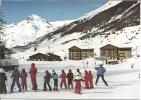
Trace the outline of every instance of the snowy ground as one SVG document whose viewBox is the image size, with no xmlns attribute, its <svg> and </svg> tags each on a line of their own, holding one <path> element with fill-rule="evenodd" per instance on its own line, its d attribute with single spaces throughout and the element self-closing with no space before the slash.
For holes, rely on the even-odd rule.
<svg viewBox="0 0 141 100">
<path fill-rule="evenodd" d="M 109 85 L 109 87 L 106 87 L 100 79 L 98 85 L 93 88 L 95 89 L 82 89 L 82 94 L 76 94 L 72 92 L 75 90 L 60 90 L 60 88 L 58 92 L 50 91 L 52 92 L 47 91 L 45 92 L 41 91 L 35 92 L 31 91 L 18 93 L 12 93 L 4 95 L 5 94 L 0 94 L 0 98 L 7 99 L 11 99 L 9 98 L 16 99 L 24 99 L 22 98 L 31 99 L 38 99 L 36 98 L 45 99 L 89 99 L 139 99 L 139 86 L 140 88 L 139 81 L 139 72 L 140 62 L 140 58 L 131 58 L 119 64 L 115 65 L 103 65 L 105 66 L 107 71 L 105 75 L 105 79 L 106 79 Z M 73 71 L 74 73 L 76 68 L 80 68 L 82 73 L 84 70 L 84 68 L 88 69 L 92 71 L 94 75 L 94 82 L 96 77 L 95 75 L 96 73 L 94 70 L 94 66 L 93 59 L 89 59 L 89 65 L 87 66 L 83 64 L 86 62 L 82 61 L 76 61 L 56 62 L 52 63 L 50 62 L 46 63 L 46 67 L 45 64 L 37 64 L 38 66 L 37 65 L 38 72 L 39 70 L 37 81 L 38 79 L 38 86 L 41 90 L 43 87 L 43 72 L 45 69 L 49 69 L 49 71 L 52 71 L 52 69 L 56 69 L 57 73 L 59 73 L 62 68 L 66 70 L 70 69 L 69 68 L 73 69 Z M 29 69 L 28 65 L 29 67 L 30 62 L 27 64 L 22 65 L 20 66 L 26 68 L 27 72 Z M 31 87 L 30 82 L 31 84 L 29 77 L 28 80 L 28 89 L 32 88 Z M 8 88 L 9 88 L 10 83 L 11 85 L 11 79 L 9 79 L 10 81 L 7 82 Z M 131 66 L 134 62 L 134 66 L 132 69 Z M 52 67 L 52 66 L 57 66 L 53 68 Z"/>
</svg>

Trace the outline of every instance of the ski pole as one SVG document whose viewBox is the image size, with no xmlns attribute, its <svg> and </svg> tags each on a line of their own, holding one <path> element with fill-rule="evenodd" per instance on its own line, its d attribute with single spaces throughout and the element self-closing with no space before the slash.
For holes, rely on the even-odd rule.
<svg viewBox="0 0 141 100">
<path fill-rule="evenodd" d="M 7 90 L 11 90 L 7 87 L 9 87 L 8 84 L 7 80 L 6 79 L 6 84 Z"/>
</svg>

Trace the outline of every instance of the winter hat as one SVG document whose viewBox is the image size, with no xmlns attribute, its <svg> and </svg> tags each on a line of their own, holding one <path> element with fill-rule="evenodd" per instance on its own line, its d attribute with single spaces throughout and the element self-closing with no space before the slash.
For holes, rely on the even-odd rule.
<svg viewBox="0 0 141 100">
<path fill-rule="evenodd" d="M 25 68 L 24 69 L 23 67 L 22 72 L 25 72 Z"/>
<path fill-rule="evenodd" d="M 100 67 L 104 66 L 102 65 L 104 64 L 100 64 Z"/>
<path fill-rule="evenodd" d="M 77 68 L 77 72 L 80 72 L 79 68 L 78 70 Z"/>
<path fill-rule="evenodd" d="M 72 72 L 70 68 L 69 71 L 70 74 Z"/>
<path fill-rule="evenodd" d="M 47 75 L 49 73 L 47 69 L 45 72 Z"/>
<path fill-rule="evenodd" d="M 4 69 L 0 68 L 0 73 L 5 73 Z"/>
<path fill-rule="evenodd" d="M 31 67 L 35 67 L 35 63 L 33 63 L 32 62 Z"/>
<path fill-rule="evenodd" d="M 64 73 L 64 70 L 62 70 L 62 73 Z"/>
</svg>

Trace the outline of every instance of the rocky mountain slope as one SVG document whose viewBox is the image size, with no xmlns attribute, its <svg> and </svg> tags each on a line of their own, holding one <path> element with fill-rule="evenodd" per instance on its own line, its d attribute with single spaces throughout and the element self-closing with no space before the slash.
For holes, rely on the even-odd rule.
<svg viewBox="0 0 141 100">
<path fill-rule="evenodd" d="M 56 30 L 56 29 L 65 24 L 71 21 L 62 21 L 52 22 L 48 22 L 43 18 L 35 14 L 31 14 L 33 15 L 29 16 L 23 20 L 19 22 L 8 25 L 6 25 L 5 33 L 7 34 L 6 39 L 7 37 L 7 47 L 13 47 L 18 45 L 21 46 L 27 45 L 31 42 L 35 41 L 38 38 L 45 35 L 46 34 Z"/>
<path fill-rule="evenodd" d="M 37 45 L 39 46 L 42 43 L 46 41 L 54 40 L 54 41 L 62 37 L 76 33 L 76 35 L 80 35 L 79 36 L 78 38 L 73 38 L 63 41 L 62 44 L 68 43 L 78 39 L 83 40 L 87 38 L 89 39 L 100 35 L 100 36 L 104 35 L 106 37 L 111 34 L 116 34 L 116 31 L 122 30 L 120 34 L 122 34 L 123 28 L 132 26 L 136 26 L 140 24 L 140 2 L 138 1 L 110 1 L 108 2 L 100 8 L 99 8 L 95 11 L 93 11 L 80 18 L 77 19 L 66 25 L 64 25 L 53 31 L 37 39 L 33 42 L 31 42 L 25 46 L 15 47 L 15 49 L 17 49 L 19 48 L 23 50 L 26 50 Z M 110 9 L 109 7 L 110 5 Z"/>
</svg>

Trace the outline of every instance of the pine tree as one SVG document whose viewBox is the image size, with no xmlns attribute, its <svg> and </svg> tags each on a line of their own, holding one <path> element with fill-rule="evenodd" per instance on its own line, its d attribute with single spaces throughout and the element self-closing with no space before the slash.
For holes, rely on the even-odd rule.
<svg viewBox="0 0 141 100">
<path fill-rule="evenodd" d="M 5 57 L 5 51 L 4 53 L 5 49 L 5 43 L 6 41 L 4 39 L 5 34 L 3 30 L 4 30 L 5 27 L 4 24 L 5 23 L 3 19 L 3 14 L 1 10 L 0 11 L 0 59 L 4 59 Z"/>
</svg>

